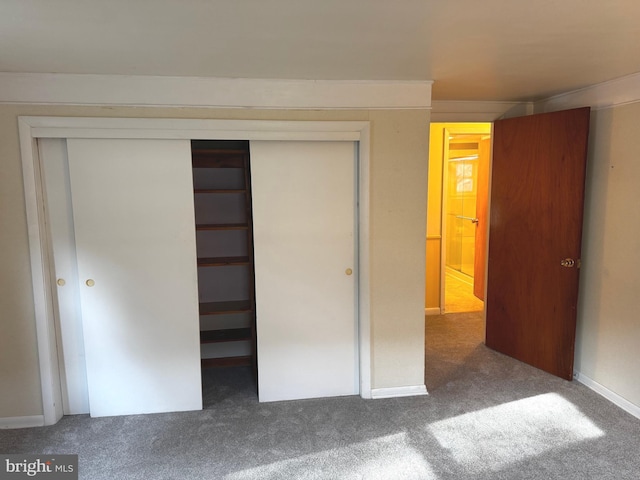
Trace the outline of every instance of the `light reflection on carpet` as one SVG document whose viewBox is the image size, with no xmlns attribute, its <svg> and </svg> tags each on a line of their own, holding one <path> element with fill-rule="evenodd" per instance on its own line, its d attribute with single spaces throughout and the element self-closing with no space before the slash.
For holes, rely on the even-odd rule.
<svg viewBox="0 0 640 480">
<path fill-rule="evenodd" d="M 560 449 L 579 442 L 604 436 L 604 432 L 595 425 L 572 404 L 556 393 L 548 393 L 465 414 L 431 424 L 428 429 L 436 438 L 442 447 L 447 450 L 453 459 L 469 473 L 476 473 L 487 470 L 498 471 L 509 465 L 529 458 L 538 456 L 553 449 Z"/>
<path fill-rule="evenodd" d="M 382 480 L 437 480 L 436 476 L 422 454 L 415 450 L 408 442 L 406 433 L 398 433 L 372 439 L 365 442 L 351 444 L 342 447 L 280 461 L 236 472 L 226 476 L 224 480 L 264 480 L 288 478 L 295 479 L 307 478 L 333 480 L 353 479 Z"/>
</svg>

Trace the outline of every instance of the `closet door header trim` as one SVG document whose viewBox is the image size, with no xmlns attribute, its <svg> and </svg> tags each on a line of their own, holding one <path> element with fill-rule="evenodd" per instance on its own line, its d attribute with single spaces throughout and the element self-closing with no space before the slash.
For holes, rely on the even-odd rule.
<svg viewBox="0 0 640 480">
<path fill-rule="evenodd" d="M 78 117 L 44 117 L 22 116 L 18 120 L 30 129 L 32 138 L 100 138 L 123 139 L 155 139 L 250 140 L 351 141 L 359 141 L 363 136 L 364 131 L 369 129 L 369 122 L 357 121 L 278 121 L 228 120 L 161 119 Z"/>
</svg>

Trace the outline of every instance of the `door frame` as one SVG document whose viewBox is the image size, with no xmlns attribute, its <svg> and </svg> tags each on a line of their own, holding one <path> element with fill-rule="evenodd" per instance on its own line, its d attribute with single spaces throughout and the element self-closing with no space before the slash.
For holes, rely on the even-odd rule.
<svg viewBox="0 0 640 480">
<path fill-rule="evenodd" d="M 58 360 L 58 344 L 56 338 L 52 248 L 46 217 L 44 186 L 37 140 L 41 138 L 196 139 L 322 141 L 356 141 L 358 156 L 356 187 L 357 194 L 356 249 L 356 323 L 358 327 L 358 342 L 357 346 L 360 377 L 360 397 L 371 398 L 370 272 L 369 251 L 370 141 L 370 123 L 366 121 L 292 121 L 236 120 L 162 119 L 134 118 L 19 116 L 18 121 L 31 266 L 44 425 L 54 424 L 63 416 L 61 376 Z"/>
</svg>

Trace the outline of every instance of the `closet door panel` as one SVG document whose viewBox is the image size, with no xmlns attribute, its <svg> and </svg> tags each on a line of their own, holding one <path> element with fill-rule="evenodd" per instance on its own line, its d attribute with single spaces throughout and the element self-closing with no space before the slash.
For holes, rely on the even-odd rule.
<svg viewBox="0 0 640 480">
<path fill-rule="evenodd" d="M 357 345 L 355 307 L 355 242 L 354 235 L 355 213 L 355 148 L 352 142 L 251 142 L 251 165 L 255 266 L 259 401 L 269 401 L 358 394 Z"/>
<path fill-rule="evenodd" d="M 102 416 L 202 409 L 199 348 L 198 303 L 190 143 L 182 140 L 149 140 L 69 139 L 67 143 L 71 186 L 90 409 L 92 416 Z"/>
<path fill-rule="evenodd" d="M 87 389 L 86 364 L 78 283 L 77 262 L 67 155 L 66 139 L 46 138 L 37 140 L 45 186 L 47 220 L 51 242 L 56 283 L 55 285 L 57 306 L 58 348 L 62 352 L 61 371 L 63 409 L 64 415 L 89 414 L 89 402 Z"/>
</svg>

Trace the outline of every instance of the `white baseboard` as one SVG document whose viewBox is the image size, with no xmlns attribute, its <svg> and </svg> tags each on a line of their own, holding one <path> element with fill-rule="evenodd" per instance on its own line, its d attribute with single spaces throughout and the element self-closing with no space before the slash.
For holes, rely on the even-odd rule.
<svg viewBox="0 0 640 480">
<path fill-rule="evenodd" d="M 428 393 L 425 385 L 417 385 L 413 386 L 408 386 L 384 388 L 371 389 L 371 399 L 377 399 L 403 397 L 411 396 L 428 395 Z"/>
<path fill-rule="evenodd" d="M 425 315 L 440 315 L 441 313 L 441 311 L 439 307 L 432 307 L 430 308 L 425 308 Z"/>
<path fill-rule="evenodd" d="M 612 391 L 590 378 L 576 371 L 574 374 L 574 379 L 597 393 L 632 415 L 640 419 L 640 406 L 634 404 Z"/>
<path fill-rule="evenodd" d="M 26 428 L 42 426 L 44 425 L 44 415 L 36 415 L 34 416 L 12 417 L 8 417 L 0 418 L 0 429 L 11 429 Z"/>
</svg>

